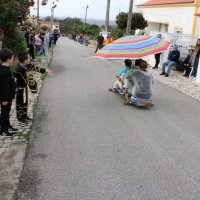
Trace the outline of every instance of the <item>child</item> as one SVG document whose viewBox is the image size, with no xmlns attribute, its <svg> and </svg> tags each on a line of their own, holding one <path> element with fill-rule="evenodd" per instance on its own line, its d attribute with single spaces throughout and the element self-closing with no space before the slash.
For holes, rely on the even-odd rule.
<svg viewBox="0 0 200 200">
<path fill-rule="evenodd" d="M 184 76 L 188 77 L 191 71 L 192 66 L 191 65 L 192 59 L 192 55 L 194 51 L 193 49 L 189 49 L 188 54 L 188 55 L 185 59 L 183 63 L 184 72 L 183 76 Z"/>
<path fill-rule="evenodd" d="M 132 61 L 128 59 L 124 60 L 125 65 L 126 66 L 121 69 L 116 77 L 117 77 L 117 79 L 113 85 L 112 88 L 113 91 L 117 91 L 115 90 L 120 89 L 122 92 L 123 88 L 123 78 L 124 74 L 128 72 L 131 68 L 132 64 Z"/>
<path fill-rule="evenodd" d="M 15 72 L 15 76 L 17 80 L 17 88 L 16 103 L 17 119 L 22 122 L 24 123 L 28 121 L 31 121 L 32 119 L 28 117 L 27 113 L 28 107 L 28 89 L 27 87 L 28 85 L 32 93 L 37 93 L 38 89 L 37 88 L 37 83 L 34 78 L 33 73 L 33 71 L 38 72 L 43 74 L 47 72 L 49 74 L 51 74 L 51 70 L 46 69 L 37 67 L 30 63 L 28 53 L 20 53 L 18 57 L 19 62 L 20 62 L 17 67 Z"/>
<path fill-rule="evenodd" d="M 153 88 L 152 90 L 153 86 L 154 79 L 152 73 L 148 72 L 147 69 L 147 62 L 145 61 L 141 61 L 140 65 L 140 69 L 138 70 L 134 70 L 129 73 L 128 72 L 125 76 L 127 80 L 128 79 L 132 84 L 133 82 L 133 86 L 130 92 L 130 94 L 132 97 L 133 98 L 138 98 L 143 99 L 143 98 L 147 99 L 152 98 Z M 126 95 L 127 97 L 129 96 L 127 95 Z"/>
<path fill-rule="evenodd" d="M 126 93 L 130 93 L 130 92 L 132 89 L 134 85 L 134 83 L 130 80 L 126 79 L 126 76 L 130 73 L 131 73 L 136 70 L 139 70 L 140 68 L 141 62 L 144 60 L 140 59 L 136 59 L 135 62 L 135 63 L 132 68 L 132 69 L 127 72 L 125 78 L 124 76 L 124 81 L 123 90 L 124 88 L 123 92 L 124 94 Z"/>
<path fill-rule="evenodd" d="M 12 127 L 10 124 L 9 116 L 11 108 L 12 100 L 14 99 L 15 95 L 15 88 L 16 90 L 15 84 L 15 80 L 12 73 L 10 69 L 10 67 L 13 63 L 14 58 L 14 54 L 12 50 L 6 48 L 1 50 L 0 51 L 0 58 L 2 62 L 2 63 L 0 66 L 0 93 L 1 113 L 1 128 L 0 135 L 4 137 L 12 137 L 18 130 Z"/>
</svg>

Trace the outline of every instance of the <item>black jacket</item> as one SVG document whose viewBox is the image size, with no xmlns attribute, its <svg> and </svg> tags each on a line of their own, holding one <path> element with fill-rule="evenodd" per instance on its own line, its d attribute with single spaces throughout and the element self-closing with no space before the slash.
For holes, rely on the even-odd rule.
<svg viewBox="0 0 200 200">
<path fill-rule="evenodd" d="M 168 59 L 171 61 L 175 61 L 173 62 L 179 63 L 180 53 L 178 50 L 172 50 L 174 51 L 170 52 Z"/>
<path fill-rule="evenodd" d="M 191 60 L 192 62 L 191 57 L 189 54 L 185 59 L 183 63 L 184 64 L 190 64 L 191 66 Z"/>
<path fill-rule="evenodd" d="M 98 36 L 97 38 L 97 42 L 99 45 L 103 44 L 104 40 L 104 37 L 102 36 Z"/>
<path fill-rule="evenodd" d="M 19 63 L 17 66 L 16 71 L 15 69 L 14 76 L 16 77 L 17 81 L 17 88 L 24 88 L 28 86 L 30 89 L 32 93 L 37 93 L 38 89 L 37 88 L 37 83 L 34 77 L 33 72 L 34 71 L 45 74 L 44 73 L 46 72 L 46 69 L 37 67 L 37 66 L 31 64 L 27 65 L 23 65 Z"/>
<path fill-rule="evenodd" d="M 16 88 L 15 79 L 12 72 L 11 72 L 10 68 L 6 66 L 0 65 L 0 102 L 6 101 L 10 101 L 10 100 L 14 99 L 15 95 Z"/>
</svg>

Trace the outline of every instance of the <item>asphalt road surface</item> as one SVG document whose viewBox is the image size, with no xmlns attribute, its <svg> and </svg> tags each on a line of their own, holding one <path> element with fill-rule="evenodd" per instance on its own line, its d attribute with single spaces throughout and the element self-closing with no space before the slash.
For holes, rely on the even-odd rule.
<svg viewBox="0 0 200 200">
<path fill-rule="evenodd" d="M 117 62 L 95 59 L 91 57 L 94 48 L 84 46 L 65 38 L 60 38 L 54 50 L 54 55 L 52 66 L 55 75 L 47 78 L 40 96 L 38 107 L 35 112 L 34 123 L 32 129 L 30 142 L 20 188 L 18 192 L 18 200 L 200 200 L 200 103 L 194 99 L 156 81 L 154 99 L 155 107 L 147 110 L 123 105 L 123 100 L 117 95 L 107 91 L 115 79 L 116 72 L 123 66 L 123 62 Z"/>
</svg>

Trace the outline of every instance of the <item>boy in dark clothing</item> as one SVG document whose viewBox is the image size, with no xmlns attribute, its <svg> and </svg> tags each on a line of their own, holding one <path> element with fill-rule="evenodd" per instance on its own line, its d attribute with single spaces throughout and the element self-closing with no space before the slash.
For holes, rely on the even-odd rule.
<svg viewBox="0 0 200 200">
<path fill-rule="evenodd" d="M 97 46 L 95 52 L 96 54 L 97 51 L 103 47 L 104 38 L 101 33 L 97 38 Z"/>
<path fill-rule="evenodd" d="M 11 71 L 10 72 L 10 67 L 13 63 L 14 57 L 14 53 L 11 51 L 13 50 L 7 49 L 5 48 L 0 51 L 0 56 L 2 63 L 0 66 L 0 93 L 1 113 L 1 128 L 0 135 L 4 137 L 12 137 L 17 131 L 17 129 L 13 128 L 10 124 L 9 116 L 11 108 L 12 100 L 14 99 L 15 95 L 15 91 L 16 89 L 15 84 L 15 80 Z"/>
<path fill-rule="evenodd" d="M 29 36 L 29 54 L 34 61 L 35 57 L 34 42 L 35 30 L 33 29 L 31 29 Z"/>
<path fill-rule="evenodd" d="M 30 29 L 28 28 L 24 36 L 27 44 L 28 49 L 29 47 L 29 41 Z"/>
<path fill-rule="evenodd" d="M 17 80 L 17 88 L 16 103 L 17 119 L 20 121 L 25 123 L 26 122 L 32 120 L 32 119 L 28 117 L 27 113 L 28 107 L 28 90 L 27 86 L 29 87 L 31 92 L 33 93 L 37 93 L 38 89 L 37 88 L 37 83 L 33 75 L 33 71 L 38 72 L 43 74 L 47 72 L 49 75 L 51 72 L 51 70 L 46 69 L 38 67 L 30 63 L 28 53 L 20 53 L 18 56 L 19 63 L 14 74 Z"/>
<path fill-rule="evenodd" d="M 194 51 L 193 49 L 189 49 L 188 54 L 183 63 L 183 66 L 184 72 L 183 76 L 189 77 L 189 75 L 191 71 L 192 66 L 191 65 L 192 59 L 192 55 Z"/>
</svg>

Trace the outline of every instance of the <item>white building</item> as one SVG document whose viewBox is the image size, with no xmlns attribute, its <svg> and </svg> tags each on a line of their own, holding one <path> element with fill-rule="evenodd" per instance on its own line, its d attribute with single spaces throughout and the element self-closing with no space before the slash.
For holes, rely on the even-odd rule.
<svg viewBox="0 0 200 200">
<path fill-rule="evenodd" d="M 200 0 L 150 0 L 142 4 L 138 5 L 137 6 L 138 10 L 142 12 L 144 16 L 147 20 L 149 25 L 147 29 L 147 32 L 153 31 L 166 32 L 184 34 L 200 35 L 200 20 L 198 20 L 198 16 L 197 16 L 200 10 Z"/>
</svg>

